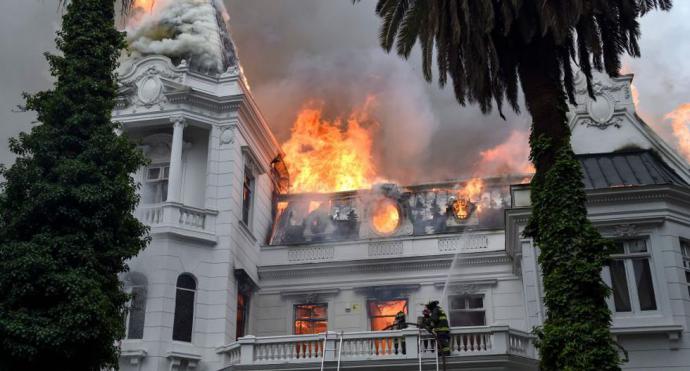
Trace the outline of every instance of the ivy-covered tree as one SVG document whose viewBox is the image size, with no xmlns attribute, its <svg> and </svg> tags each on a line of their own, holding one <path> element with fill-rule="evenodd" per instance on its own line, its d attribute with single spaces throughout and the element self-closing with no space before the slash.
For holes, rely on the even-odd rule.
<svg viewBox="0 0 690 371">
<path fill-rule="evenodd" d="M 408 58 L 415 44 L 420 43 L 424 78 L 431 80 L 435 54 L 439 85 L 443 86 L 450 81 L 459 104 L 477 103 L 485 113 L 506 101 L 518 112 L 518 89 L 522 88 L 527 110 L 532 116 L 530 157 L 536 169 L 531 185 L 532 215 L 525 233 L 532 238 L 541 251 L 539 259 L 543 274 L 547 315 L 543 326 L 536 330 L 542 370 L 616 370 L 620 367 L 617 348 L 609 332 L 611 314 L 605 301 L 610 291 L 599 275 L 609 255 L 609 245 L 588 221 L 581 171 L 570 144 L 570 130 L 566 117 L 568 99 L 574 103 L 574 65 L 578 66 L 586 78 L 589 94 L 593 95 L 591 84 L 592 70 L 603 70 L 611 76 L 618 76 L 621 56 L 625 52 L 639 57 L 639 16 L 654 8 L 671 9 L 671 0 L 566 0 L 556 1 L 534 0 L 378 0 L 375 11 L 383 19 L 379 37 L 381 45 L 387 52 L 394 48 L 401 57 Z"/>
<path fill-rule="evenodd" d="M 115 27 L 115 6 L 113 0 L 71 0 L 64 3 L 66 12 L 56 40 L 60 55 L 46 55 L 56 82 L 51 90 L 26 96 L 26 108 L 36 112 L 39 124 L 10 142 L 10 148 L 18 156 L 13 166 L 1 169 L 3 180 L 0 197 L 0 352 L 0 370 L 98 370 L 118 365 L 116 341 L 124 336 L 124 321 L 128 296 L 122 290 L 117 274 L 127 270 L 125 261 L 138 253 L 148 243 L 147 228 L 132 215 L 138 201 L 135 183 L 131 175 L 145 163 L 145 158 L 127 139 L 116 134 L 117 125 L 110 120 L 117 88 L 114 70 L 125 38 Z"/>
</svg>

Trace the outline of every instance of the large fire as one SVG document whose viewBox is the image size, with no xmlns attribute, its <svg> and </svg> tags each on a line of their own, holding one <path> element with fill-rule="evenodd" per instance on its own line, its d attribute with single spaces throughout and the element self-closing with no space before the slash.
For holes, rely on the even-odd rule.
<svg viewBox="0 0 690 371">
<path fill-rule="evenodd" d="M 484 181 L 480 178 L 473 178 L 467 182 L 464 187 L 457 192 L 457 198 L 452 201 L 451 207 L 454 214 L 457 218 L 463 220 L 468 218 L 476 207 L 476 212 L 481 212 L 481 197 L 484 186 Z"/>
<path fill-rule="evenodd" d="M 687 161 L 690 162 L 690 103 L 686 103 L 679 106 L 673 111 L 665 116 L 666 119 L 670 119 L 671 121 L 673 133 L 678 141 L 678 148 Z"/>
<path fill-rule="evenodd" d="M 334 192 L 370 188 L 376 179 L 376 172 L 372 155 L 372 130 L 378 124 L 369 118 L 370 109 L 375 102 L 374 97 L 369 97 L 364 104 L 353 111 L 345 122 L 339 117 L 330 122 L 323 117 L 323 106 L 310 102 L 299 113 L 291 131 L 291 137 L 282 145 L 288 170 L 291 177 L 290 192 Z"/>
<path fill-rule="evenodd" d="M 492 148 L 480 152 L 481 159 L 477 165 L 475 175 L 488 176 L 493 176 L 510 173 L 531 174 L 535 172 L 533 165 L 529 161 L 529 145 L 528 140 L 529 134 L 525 131 L 514 130 L 510 135 L 505 142 L 499 144 Z"/>
<path fill-rule="evenodd" d="M 394 201 L 386 198 L 383 198 L 375 203 L 372 210 L 371 224 L 376 232 L 382 235 L 390 235 L 396 230 L 400 222 L 400 213 L 398 207 Z"/>
</svg>

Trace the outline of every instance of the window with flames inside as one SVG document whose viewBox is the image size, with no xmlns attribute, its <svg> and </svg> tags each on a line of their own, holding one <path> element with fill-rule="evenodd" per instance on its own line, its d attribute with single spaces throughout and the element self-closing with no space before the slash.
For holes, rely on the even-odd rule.
<svg viewBox="0 0 690 371">
<path fill-rule="evenodd" d="M 298 335 L 313 334 L 319 334 L 327 331 L 328 314 L 327 313 L 327 304 L 299 304 L 295 305 L 294 333 Z"/>
<path fill-rule="evenodd" d="M 392 300 L 368 300 L 368 311 L 370 319 L 371 331 L 380 331 L 393 329 L 392 326 L 398 313 L 402 311 L 407 318 L 408 310 L 408 303 L 407 299 L 396 299 Z"/>
</svg>

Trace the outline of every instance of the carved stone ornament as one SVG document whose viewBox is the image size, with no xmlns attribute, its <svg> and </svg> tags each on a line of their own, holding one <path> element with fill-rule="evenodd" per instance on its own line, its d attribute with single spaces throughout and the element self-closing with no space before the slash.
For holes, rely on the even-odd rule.
<svg viewBox="0 0 690 371">
<path fill-rule="evenodd" d="M 628 238 L 635 237 L 639 235 L 636 225 L 632 224 L 622 224 L 614 227 L 614 235 L 619 238 Z"/>
<path fill-rule="evenodd" d="M 600 95 L 605 92 L 610 93 L 614 93 L 622 91 L 626 94 L 626 99 L 629 98 L 629 91 L 628 84 L 611 80 L 603 82 L 595 75 L 593 77 L 591 82 L 593 91 L 596 96 Z M 586 79 L 583 73 L 578 72 L 574 78 L 575 92 L 578 95 L 586 96 L 588 94 L 587 89 Z"/>
<path fill-rule="evenodd" d="M 157 105 L 162 108 L 165 103 L 167 103 L 167 99 L 164 93 L 164 86 L 161 80 L 162 77 L 172 80 L 176 80 L 179 78 L 178 74 L 173 73 L 158 65 L 154 64 L 149 66 L 132 81 L 128 85 L 136 87 L 136 92 L 132 98 L 132 103 L 138 106 L 142 106 L 148 108 Z"/>
<path fill-rule="evenodd" d="M 235 136 L 234 131 L 232 126 L 229 126 L 221 128 L 220 138 L 219 136 L 220 143 L 221 145 L 234 143 L 235 139 Z"/>
<path fill-rule="evenodd" d="M 615 104 L 613 98 L 611 98 L 609 94 L 603 93 L 598 93 L 594 99 L 589 98 L 587 104 L 587 113 L 589 117 L 582 120 L 580 123 L 589 127 L 593 127 L 604 130 L 611 126 L 618 128 L 620 128 L 623 120 L 619 117 L 613 117 L 615 108 Z"/>
</svg>

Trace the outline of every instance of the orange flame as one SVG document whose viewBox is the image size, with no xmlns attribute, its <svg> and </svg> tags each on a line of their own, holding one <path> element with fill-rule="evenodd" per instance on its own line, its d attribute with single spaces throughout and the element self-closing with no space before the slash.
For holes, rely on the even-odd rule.
<svg viewBox="0 0 690 371">
<path fill-rule="evenodd" d="M 477 166 L 477 175 L 488 176 L 499 175 L 509 173 L 528 173 L 530 174 L 535 172 L 533 165 L 529 161 L 529 154 L 528 133 L 523 131 L 514 130 L 506 141 L 492 148 L 480 152 L 481 159 Z"/>
<path fill-rule="evenodd" d="M 156 0 L 135 0 L 133 4 L 133 8 L 136 9 L 141 9 L 147 11 L 152 11 L 154 6 L 155 6 Z"/>
<path fill-rule="evenodd" d="M 310 201 L 308 207 L 308 211 L 307 213 L 309 214 L 316 210 L 320 207 L 322 203 L 319 201 Z"/>
<path fill-rule="evenodd" d="M 637 108 L 638 107 L 640 102 L 639 99 L 639 92 L 635 85 L 632 82 L 630 85 L 630 89 L 632 98 L 635 108 Z"/>
<path fill-rule="evenodd" d="M 288 206 L 288 202 L 284 201 L 278 201 L 276 205 L 276 214 L 277 218 L 279 218 Z"/>
<path fill-rule="evenodd" d="M 378 125 L 369 119 L 368 115 L 375 98 L 370 95 L 362 107 L 356 108 L 350 115 L 345 126 L 340 117 L 331 122 L 323 118 L 322 104 L 317 107 L 312 102 L 302 109 L 292 127 L 290 139 L 282 145 L 288 170 L 291 176 L 290 192 L 334 192 L 368 188 L 372 185 L 376 178 L 376 171 L 372 156 L 372 128 Z"/>
<path fill-rule="evenodd" d="M 400 214 L 397 206 L 391 199 L 381 199 L 375 204 L 371 221 L 376 232 L 383 235 L 389 235 L 395 231 L 399 224 L 400 218 Z"/>
<path fill-rule="evenodd" d="M 671 120 L 673 134 L 676 138 L 678 142 L 678 149 L 688 162 L 690 162 L 690 103 L 686 103 L 679 106 L 673 111 L 665 116 L 665 118 Z"/>
<path fill-rule="evenodd" d="M 479 204 L 484 186 L 484 181 L 480 178 L 471 178 L 462 189 L 457 192 L 457 199 L 453 201 L 451 205 L 453 212 L 458 219 L 467 219 L 470 215 L 472 202 L 477 207 L 475 212 L 481 212 L 481 205 Z"/>
</svg>

